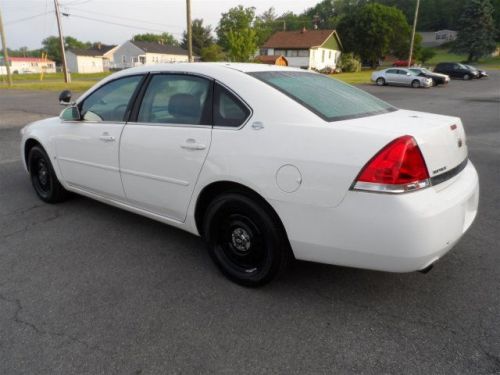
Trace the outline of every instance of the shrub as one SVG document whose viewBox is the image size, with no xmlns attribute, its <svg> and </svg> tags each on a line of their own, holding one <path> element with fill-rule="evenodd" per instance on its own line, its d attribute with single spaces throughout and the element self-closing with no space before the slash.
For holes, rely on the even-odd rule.
<svg viewBox="0 0 500 375">
<path fill-rule="evenodd" d="M 360 72 L 361 70 L 361 62 L 355 57 L 353 53 L 343 53 L 341 56 L 339 65 L 343 72 Z"/>
</svg>

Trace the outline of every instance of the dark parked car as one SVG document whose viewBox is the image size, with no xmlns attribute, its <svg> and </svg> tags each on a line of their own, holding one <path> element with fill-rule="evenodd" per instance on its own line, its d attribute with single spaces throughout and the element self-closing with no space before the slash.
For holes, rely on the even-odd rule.
<svg viewBox="0 0 500 375">
<path fill-rule="evenodd" d="M 433 85 L 446 84 L 449 82 L 450 78 L 448 75 L 439 73 L 433 72 L 425 68 L 409 68 L 409 70 L 419 75 L 424 77 L 431 78 L 433 82 Z"/>
<path fill-rule="evenodd" d="M 467 80 L 474 78 L 478 78 L 479 74 L 477 70 L 469 68 L 465 65 L 458 63 L 443 63 L 438 63 L 434 69 L 434 72 L 448 75 L 452 78 L 461 78 Z"/>
<path fill-rule="evenodd" d="M 482 70 L 470 65 L 467 65 L 463 64 L 467 67 L 478 72 L 478 76 L 475 78 L 479 78 L 488 77 L 488 75 L 486 71 Z"/>
</svg>

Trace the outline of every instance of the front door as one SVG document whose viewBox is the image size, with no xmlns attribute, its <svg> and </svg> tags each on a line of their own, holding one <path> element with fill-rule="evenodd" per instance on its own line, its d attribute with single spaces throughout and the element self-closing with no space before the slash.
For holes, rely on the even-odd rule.
<svg viewBox="0 0 500 375">
<path fill-rule="evenodd" d="M 131 100 L 144 76 L 138 75 L 114 80 L 102 86 L 85 98 L 79 105 L 81 116 L 81 121 L 61 121 L 61 128 L 56 139 L 56 151 L 58 163 L 63 179 L 71 186 L 104 196 L 117 199 L 124 199 L 124 194 L 119 172 L 119 144 Z"/>
<path fill-rule="evenodd" d="M 212 81 L 199 76 L 184 74 L 156 74 L 151 77 L 141 103 L 137 105 L 134 116 L 124 129 L 121 140 L 120 159 L 121 176 L 127 200 L 136 207 L 184 222 L 193 190 L 209 149 L 212 135 L 211 117 L 212 103 Z"/>
</svg>

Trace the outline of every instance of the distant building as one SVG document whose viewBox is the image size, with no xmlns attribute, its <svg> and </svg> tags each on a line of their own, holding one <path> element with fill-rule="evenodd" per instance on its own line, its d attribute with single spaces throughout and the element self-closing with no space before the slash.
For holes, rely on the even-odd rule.
<svg viewBox="0 0 500 375">
<path fill-rule="evenodd" d="M 280 55 L 278 56 L 260 55 L 255 58 L 255 61 L 261 63 L 271 65 L 288 66 L 288 61 L 284 56 Z"/>
<path fill-rule="evenodd" d="M 48 73 L 56 73 L 56 65 L 54 61 L 47 59 L 40 58 L 36 57 L 10 57 L 8 58 L 11 74 L 20 74 L 39 73 L 43 72 Z M 7 73 L 4 58 L 0 55 L 0 75 L 6 75 Z"/>
<path fill-rule="evenodd" d="M 457 38 L 458 32 L 453 30 L 437 30 L 439 31 L 418 32 L 422 37 L 422 46 L 427 47 L 436 47 L 448 42 L 453 41 Z"/>
<path fill-rule="evenodd" d="M 96 73 L 110 70 L 114 52 L 117 48 L 117 46 L 98 44 L 89 49 L 73 49 L 66 52 L 67 63 L 69 71 L 75 73 Z"/>
<path fill-rule="evenodd" d="M 292 67 L 298 67 L 306 69 L 315 69 L 320 70 L 326 68 L 336 68 L 338 62 L 341 54 L 342 46 L 339 36 L 335 30 L 308 30 L 304 28 L 302 30 L 296 31 L 281 31 L 274 34 L 265 42 L 261 49 L 261 55 L 274 56 L 285 56 L 288 61 L 288 65 Z"/>
<path fill-rule="evenodd" d="M 113 66 L 114 68 L 121 69 L 144 65 L 149 65 L 165 63 L 188 62 L 188 51 L 176 46 L 162 44 L 154 42 L 134 41 L 127 41 L 121 45 L 114 51 Z"/>
</svg>

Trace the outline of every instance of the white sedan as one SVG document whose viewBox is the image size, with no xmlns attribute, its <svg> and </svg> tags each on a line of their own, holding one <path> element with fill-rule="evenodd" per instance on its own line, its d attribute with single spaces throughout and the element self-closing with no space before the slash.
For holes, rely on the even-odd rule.
<svg viewBox="0 0 500 375">
<path fill-rule="evenodd" d="M 222 272 L 233 281 L 250 286 L 262 285 L 281 273 L 292 258 L 338 265 L 396 272 L 426 270 L 455 245 L 472 223 L 477 213 L 479 189 L 477 172 L 468 158 L 464 129 L 459 118 L 397 109 L 365 92 L 320 74 L 296 69 L 256 64 L 209 64 L 198 63 L 148 66 L 121 71 L 106 78 L 82 95 L 57 117 L 35 122 L 22 129 L 21 153 L 35 191 L 42 200 L 51 203 L 63 201 L 72 191 L 174 226 L 203 237 L 213 259 Z M 61 100 L 69 102 L 68 92 L 62 94 Z"/>
</svg>

